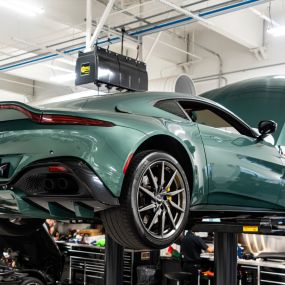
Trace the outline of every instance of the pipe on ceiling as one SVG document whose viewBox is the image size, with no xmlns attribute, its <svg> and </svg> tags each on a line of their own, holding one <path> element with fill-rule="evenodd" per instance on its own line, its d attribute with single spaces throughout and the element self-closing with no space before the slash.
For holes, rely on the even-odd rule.
<svg viewBox="0 0 285 285">
<path fill-rule="evenodd" d="M 152 27 L 143 29 L 130 33 L 131 36 L 141 36 L 156 32 L 167 29 L 172 28 L 175 26 L 186 24 L 194 21 L 193 17 L 188 17 L 173 21 L 171 21 L 166 23 L 162 23 Z M 243 8 L 242 7 L 253 5 L 260 3 L 265 3 L 271 0 L 246 0 L 224 7 L 219 8 L 215 10 L 208 11 L 200 14 L 200 17 L 208 17 L 221 14 L 227 12 L 225 11 L 230 11 Z M 32 58 L 22 61 L 2 66 L 0 66 L 0 71 L 6 71 L 14 69 L 36 63 L 57 58 L 60 55 L 56 54 L 46 54 L 46 55 Z M 87 47 L 84 45 L 77 47 L 73 48 L 63 51 L 64 54 L 70 54 L 75 52 L 84 50 Z M 100 39 L 97 44 L 100 45 L 104 45 L 109 43 L 109 39 Z M 120 37 L 114 37 L 110 39 L 112 43 L 116 43 L 120 41 Z"/>
</svg>

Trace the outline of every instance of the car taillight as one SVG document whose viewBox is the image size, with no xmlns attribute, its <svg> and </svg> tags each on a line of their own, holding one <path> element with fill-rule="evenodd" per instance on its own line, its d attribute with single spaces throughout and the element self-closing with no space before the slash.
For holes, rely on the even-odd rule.
<svg viewBox="0 0 285 285">
<path fill-rule="evenodd" d="M 10 109 L 18 111 L 24 114 L 33 121 L 40 124 L 52 124 L 73 125 L 98 126 L 105 127 L 110 127 L 114 126 L 114 124 L 110 122 L 102 120 L 86 118 L 82 117 L 72 116 L 67 115 L 47 114 L 41 114 L 35 113 L 21 106 L 10 104 L 2 104 L 4 105 L 0 105 L 0 109 Z"/>
<path fill-rule="evenodd" d="M 48 169 L 49 172 L 52 173 L 58 173 L 65 172 L 68 170 L 63 166 L 49 166 Z"/>
<path fill-rule="evenodd" d="M 41 118 L 41 122 L 39 123 L 46 124 L 60 124 L 75 125 L 79 125 L 96 126 L 111 127 L 115 125 L 110 122 L 94 119 L 90 119 L 81 117 L 62 115 L 47 115 L 43 114 Z"/>
</svg>

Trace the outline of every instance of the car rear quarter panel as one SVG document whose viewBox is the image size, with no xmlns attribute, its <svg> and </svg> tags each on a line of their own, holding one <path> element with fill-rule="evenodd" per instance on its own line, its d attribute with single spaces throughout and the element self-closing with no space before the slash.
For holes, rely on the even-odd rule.
<svg viewBox="0 0 285 285">
<path fill-rule="evenodd" d="M 35 161 L 60 157 L 75 157 L 81 159 L 90 165 L 105 184 L 113 193 L 117 197 L 120 192 L 120 183 L 122 179 L 124 165 L 129 153 L 145 135 L 145 134 L 137 130 L 119 126 L 109 127 L 69 126 L 45 126 L 36 124 L 29 120 L 20 120 L 16 121 L 1 122 L 0 141 L 0 157 L 19 158 L 11 177 L 7 180 L 1 179 L 0 184 L 5 184 L 11 180 L 24 168 Z"/>
<path fill-rule="evenodd" d="M 0 122 L 0 157 L 9 157 L 10 161 L 14 157 L 14 170 L 12 175 L 8 180 L 0 179 L 0 184 L 6 184 L 14 178 L 20 171 L 33 162 L 44 159 L 49 159 L 61 157 L 73 157 L 81 159 L 87 163 L 96 173 L 116 197 L 119 197 L 124 179 L 123 168 L 130 154 L 134 154 L 141 145 L 151 137 L 162 135 L 171 137 L 179 142 L 186 151 L 192 164 L 193 172 L 191 176 L 195 179 L 190 182 L 192 190 L 192 203 L 196 204 L 205 202 L 207 192 L 206 165 L 202 143 L 196 126 L 188 121 L 180 121 L 159 119 L 129 114 L 109 114 L 107 115 L 100 115 L 99 119 L 115 122 L 115 127 L 74 126 L 66 125 L 40 125 L 29 120 L 18 120 L 4 121 Z"/>
</svg>

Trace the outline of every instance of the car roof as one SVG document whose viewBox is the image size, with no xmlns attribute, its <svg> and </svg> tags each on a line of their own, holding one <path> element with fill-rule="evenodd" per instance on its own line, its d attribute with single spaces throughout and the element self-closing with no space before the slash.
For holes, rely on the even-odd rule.
<svg viewBox="0 0 285 285">
<path fill-rule="evenodd" d="M 115 104 L 133 101 L 138 102 L 138 101 L 143 102 L 156 101 L 166 99 L 200 99 L 204 101 L 210 102 L 211 100 L 188 94 L 181 93 L 167 92 L 153 92 L 149 91 L 145 92 L 123 92 L 113 93 L 101 95 L 97 95 L 95 90 L 94 93 L 94 97 L 89 96 L 84 98 L 76 99 L 64 102 L 57 102 L 39 105 L 44 108 L 52 106 L 57 107 L 57 106 L 62 107 L 72 105 L 76 102 L 93 102 L 100 103 L 104 106 L 103 102 L 113 105 Z M 88 107 L 87 105 L 86 103 L 86 107 Z"/>
<path fill-rule="evenodd" d="M 113 93 L 97 96 L 96 95 L 96 91 L 94 91 L 94 97 L 88 97 L 74 100 L 66 102 L 55 103 L 43 105 L 39 106 L 39 108 L 46 109 L 56 109 L 75 110 L 77 109 L 86 110 L 119 111 L 127 113 L 131 113 L 149 116 L 155 116 L 156 111 L 154 105 L 157 101 L 166 100 L 192 100 L 198 102 L 202 102 L 210 104 L 215 106 L 221 109 L 235 117 L 239 119 L 236 115 L 218 103 L 206 98 L 194 95 L 182 93 L 166 92 L 154 92 L 150 91 L 146 92 L 125 92 Z"/>
<path fill-rule="evenodd" d="M 63 102 L 54 104 L 43 105 L 42 108 L 52 110 L 80 111 L 93 112 L 118 112 L 151 117 L 156 117 L 175 120 L 181 120 L 182 118 L 172 113 L 156 107 L 154 103 L 164 100 L 179 100 L 177 101 L 189 100 L 198 103 L 206 103 L 206 104 L 217 108 L 231 116 L 240 122 L 245 128 L 250 129 L 249 125 L 232 112 L 221 105 L 211 100 L 199 96 L 181 93 L 167 92 L 121 92 L 123 93 L 110 94 L 84 98 L 67 102 Z"/>
</svg>

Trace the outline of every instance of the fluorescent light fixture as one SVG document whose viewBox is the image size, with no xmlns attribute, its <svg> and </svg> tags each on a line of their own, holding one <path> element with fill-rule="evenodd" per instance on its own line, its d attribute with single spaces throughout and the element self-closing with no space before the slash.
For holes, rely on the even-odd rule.
<svg viewBox="0 0 285 285">
<path fill-rule="evenodd" d="M 201 222 L 214 223 L 221 223 L 221 219 L 219 218 L 205 218 L 201 220 L 203 221 Z"/>
<path fill-rule="evenodd" d="M 285 75 L 276 75 L 278 76 L 274 76 L 274 79 L 285 79 Z"/>
<path fill-rule="evenodd" d="M 254 8 L 250 8 L 251 11 L 258 16 L 274 26 L 281 26 L 278 23 L 267 16 L 263 14 L 256 9 Z"/>
<path fill-rule="evenodd" d="M 76 74 L 74 73 L 68 73 L 70 74 L 65 74 L 61 75 L 53 76 L 49 80 L 57 83 L 61 83 L 70 81 L 74 81 L 76 78 Z"/>
<path fill-rule="evenodd" d="M 78 99 L 88 97 L 94 97 L 106 94 L 107 93 L 101 92 L 99 92 L 95 90 L 88 90 L 86 91 L 78 92 L 71 94 L 61 96 L 51 99 L 52 102 L 63 102 Z"/>
<path fill-rule="evenodd" d="M 278 27 L 273 27 L 269 29 L 268 30 L 267 32 L 273 36 L 275 37 L 284 36 L 285 34 L 285 26 L 276 26 Z"/>
<path fill-rule="evenodd" d="M 66 102 L 82 98 L 95 97 L 105 95 L 106 93 L 99 91 L 99 92 L 95 90 L 85 90 L 87 91 L 83 91 L 65 95 L 59 96 L 52 98 L 36 102 L 32 102 L 31 105 L 38 106 L 38 105 L 54 103 L 62 102 Z"/>
<path fill-rule="evenodd" d="M 74 73 L 74 71 L 70 69 L 64 68 L 56 65 L 48 64 L 44 64 L 45 66 L 54 70 L 57 70 L 69 73 Z"/>
<path fill-rule="evenodd" d="M 44 13 L 44 9 L 25 3 L 25 1 L 21 0 L 15 1 L 17 0 L 0 0 L 0 7 L 3 7 L 11 10 L 17 13 L 32 17 L 39 15 Z"/>
<path fill-rule="evenodd" d="M 64 58 L 60 58 L 56 60 L 58 61 L 69 65 L 76 66 L 76 59 L 74 59 L 74 61 Z"/>
</svg>

